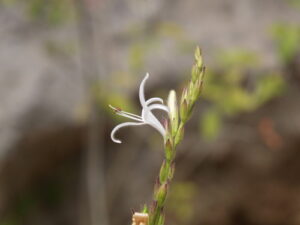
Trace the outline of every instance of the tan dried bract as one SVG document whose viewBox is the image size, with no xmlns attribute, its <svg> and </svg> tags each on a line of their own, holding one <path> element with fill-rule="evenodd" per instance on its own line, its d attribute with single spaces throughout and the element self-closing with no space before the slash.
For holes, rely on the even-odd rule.
<svg viewBox="0 0 300 225">
<path fill-rule="evenodd" d="M 134 213 L 132 219 L 132 225 L 148 225 L 148 223 L 149 217 L 147 213 Z"/>
</svg>

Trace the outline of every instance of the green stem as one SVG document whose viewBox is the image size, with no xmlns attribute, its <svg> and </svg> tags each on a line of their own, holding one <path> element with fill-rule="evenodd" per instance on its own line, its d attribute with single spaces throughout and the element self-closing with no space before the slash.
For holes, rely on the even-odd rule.
<svg viewBox="0 0 300 225">
<path fill-rule="evenodd" d="M 176 149 L 177 145 L 181 142 L 184 135 L 184 127 L 186 123 L 189 119 L 196 101 L 198 99 L 202 89 L 203 78 L 205 70 L 203 66 L 203 63 L 200 50 L 197 46 L 195 53 L 195 63 L 192 70 L 192 78 L 188 86 L 184 90 L 182 94 L 180 109 L 180 122 L 178 126 L 178 111 L 177 104 L 176 95 L 175 91 L 171 91 L 169 95 L 168 103 L 170 111 L 169 113 L 170 117 L 170 130 L 166 125 L 166 133 L 167 131 L 165 146 L 165 158 L 161 166 L 158 182 L 155 189 L 154 194 L 154 203 L 151 209 L 150 214 L 149 225 L 163 225 L 164 221 L 164 216 L 163 211 L 169 187 L 169 185 L 172 180 L 175 168 L 174 160 L 176 155 Z"/>
<path fill-rule="evenodd" d="M 151 210 L 150 218 L 150 222 L 149 225 L 163 225 L 159 223 L 161 222 L 160 218 L 163 217 L 163 210 L 165 203 L 166 199 L 165 195 L 162 200 L 158 198 L 162 197 L 158 194 L 166 195 L 169 190 L 169 185 L 172 181 L 173 175 L 175 168 L 175 164 L 173 164 L 174 160 L 176 156 L 176 149 L 175 142 L 177 146 L 180 142 L 176 143 L 176 139 L 178 135 L 182 136 L 184 135 L 178 133 L 182 132 L 185 123 L 181 121 L 179 125 L 178 129 L 175 134 L 172 138 L 172 143 L 174 143 L 172 149 L 172 156 L 170 157 L 169 158 L 166 152 L 165 156 L 164 163 L 161 165 L 159 178 L 160 184 L 154 194 L 154 202 L 153 207 Z M 165 190 L 165 193 L 158 193 L 159 191 L 164 192 Z M 164 147 L 167 148 L 167 146 Z"/>
</svg>

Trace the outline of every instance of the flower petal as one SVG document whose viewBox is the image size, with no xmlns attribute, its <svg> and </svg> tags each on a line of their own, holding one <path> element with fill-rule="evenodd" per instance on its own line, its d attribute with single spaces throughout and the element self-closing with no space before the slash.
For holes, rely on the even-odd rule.
<svg viewBox="0 0 300 225">
<path fill-rule="evenodd" d="M 160 104 L 153 104 L 152 106 L 151 104 L 148 108 L 149 111 L 150 109 L 150 111 L 155 109 L 159 109 L 164 111 L 168 113 L 169 113 L 169 108 L 167 106 Z"/>
<path fill-rule="evenodd" d="M 149 74 L 148 72 L 142 81 L 139 88 L 139 99 L 142 106 L 143 107 L 147 106 L 146 105 L 145 98 L 144 89 L 145 83 L 149 76 Z"/>
<path fill-rule="evenodd" d="M 149 115 L 148 119 L 149 118 L 146 122 L 153 127 L 159 131 L 163 137 L 164 139 L 165 137 L 165 135 L 166 133 L 164 128 L 157 118 L 150 112 Z"/>
<path fill-rule="evenodd" d="M 142 122 L 141 123 L 133 122 L 124 122 L 126 123 L 122 123 L 118 125 L 112 130 L 111 135 L 111 139 L 116 143 L 123 143 L 120 140 L 115 138 L 115 132 L 121 128 L 128 126 L 137 126 L 146 124 Z"/>
<path fill-rule="evenodd" d="M 165 133 L 166 133 L 164 128 L 157 118 L 153 115 L 153 114 L 149 109 L 148 107 L 144 108 L 143 108 L 142 112 L 142 116 L 144 123 L 151 125 L 153 127 L 160 132 L 163 137 L 165 137 Z"/>
<path fill-rule="evenodd" d="M 163 104 L 163 99 L 156 97 L 152 98 L 151 98 L 146 101 L 146 105 L 152 104 L 154 102 L 158 102 L 162 104 Z"/>
</svg>

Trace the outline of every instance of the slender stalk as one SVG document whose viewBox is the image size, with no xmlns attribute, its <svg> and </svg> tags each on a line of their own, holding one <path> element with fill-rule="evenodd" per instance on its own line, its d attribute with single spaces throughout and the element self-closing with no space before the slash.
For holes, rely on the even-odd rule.
<svg viewBox="0 0 300 225">
<path fill-rule="evenodd" d="M 192 69 L 192 78 L 188 85 L 183 91 L 181 98 L 180 106 L 178 111 L 176 95 L 175 91 L 171 91 L 169 97 L 168 101 L 169 111 L 169 119 L 165 125 L 167 133 L 165 138 L 165 142 L 164 146 L 165 150 L 165 158 L 161 166 L 159 175 L 156 181 L 154 190 L 153 203 L 150 208 L 150 212 L 149 225 L 164 225 L 164 210 L 167 194 L 169 190 L 170 184 L 173 178 L 174 173 L 175 169 L 175 164 L 174 160 L 176 156 L 176 147 L 181 141 L 184 135 L 184 127 L 186 123 L 190 117 L 195 104 L 200 95 L 202 88 L 203 78 L 205 70 L 203 66 L 202 60 L 201 53 L 198 47 L 195 52 L 195 63 Z"/>
</svg>

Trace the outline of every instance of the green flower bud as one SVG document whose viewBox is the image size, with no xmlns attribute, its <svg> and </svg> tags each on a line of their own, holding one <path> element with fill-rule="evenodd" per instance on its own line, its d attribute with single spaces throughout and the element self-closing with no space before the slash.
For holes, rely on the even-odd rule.
<svg viewBox="0 0 300 225">
<path fill-rule="evenodd" d="M 172 136 L 176 136 L 175 135 L 177 131 L 179 119 L 178 116 L 178 108 L 177 103 L 176 92 L 173 90 L 171 90 L 168 97 L 168 103 L 169 113 L 171 128 L 171 132 Z"/>
<path fill-rule="evenodd" d="M 168 188 L 168 184 L 166 181 L 159 189 L 157 193 L 156 198 L 158 206 L 163 206 L 164 203 L 167 195 Z"/>
<path fill-rule="evenodd" d="M 167 180 L 169 171 L 169 163 L 168 163 L 164 160 L 161 167 L 159 175 L 159 179 L 160 183 L 164 183 Z"/>
<path fill-rule="evenodd" d="M 197 47 L 195 51 L 195 56 L 194 54 L 195 58 L 197 67 L 201 68 L 203 64 L 202 56 L 201 55 L 201 51 L 199 47 Z"/>
<path fill-rule="evenodd" d="M 176 146 L 182 141 L 184 134 L 184 126 L 180 126 L 178 129 L 178 131 L 175 137 L 175 141 L 173 142 L 175 142 L 175 146 Z"/>
<path fill-rule="evenodd" d="M 161 184 L 160 182 L 160 178 L 158 176 L 155 181 L 154 188 L 154 192 L 158 192 L 157 191 L 159 188 Z"/>
<path fill-rule="evenodd" d="M 185 86 L 182 92 L 181 100 L 181 104 L 185 101 L 187 101 L 188 93 L 188 91 L 186 87 Z"/>
<path fill-rule="evenodd" d="M 170 181 L 173 177 L 175 172 L 175 162 L 172 162 L 171 165 L 169 174 L 168 178 Z"/>
<path fill-rule="evenodd" d="M 189 91 L 190 89 L 188 98 L 190 105 L 189 103 L 189 108 L 191 108 L 194 104 L 196 101 L 198 97 L 198 87 L 197 87 L 199 79 L 197 79 L 195 83 L 192 83 L 191 81 L 189 89 Z"/>
<path fill-rule="evenodd" d="M 188 92 L 188 100 L 192 101 L 191 100 L 193 99 L 194 93 L 194 88 L 195 84 L 192 82 L 190 82 Z"/>
<path fill-rule="evenodd" d="M 191 73 L 192 77 L 192 81 L 193 83 L 198 79 L 199 75 L 199 68 L 195 65 L 193 65 Z"/>
<path fill-rule="evenodd" d="M 165 143 L 171 136 L 170 128 L 169 119 L 164 119 L 163 124 L 164 127 L 166 132 L 165 135 Z"/>
<path fill-rule="evenodd" d="M 203 81 L 199 79 L 196 81 L 195 90 L 195 99 L 196 101 L 199 97 L 201 93 L 202 87 L 202 85 Z"/>
<path fill-rule="evenodd" d="M 165 156 L 167 160 L 172 160 L 173 156 L 173 145 L 170 139 L 167 139 L 166 143 L 165 144 Z"/>
<path fill-rule="evenodd" d="M 149 212 L 148 208 L 146 204 L 144 204 L 142 211 L 142 213 L 149 213 Z"/>
<path fill-rule="evenodd" d="M 185 100 L 181 103 L 180 108 L 180 117 L 182 122 L 184 123 L 186 122 L 188 118 L 188 113 L 189 115 L 188 110 L 188 105 L 187 100 Z"/>
<path fill-rule="evenodd" d="M 205 68 L 204 66 L 201 70 L 201 74 L 200 72 L 199 77 L 196 81 L 195 84 L 195 91 L 194 95 L 195 94 L 194 98 L 195 98 L 194 100 L 196 101 L 199 97 L 201 93 L 203 84 L 203 80 L 205 69 Z"/>
</svg>

